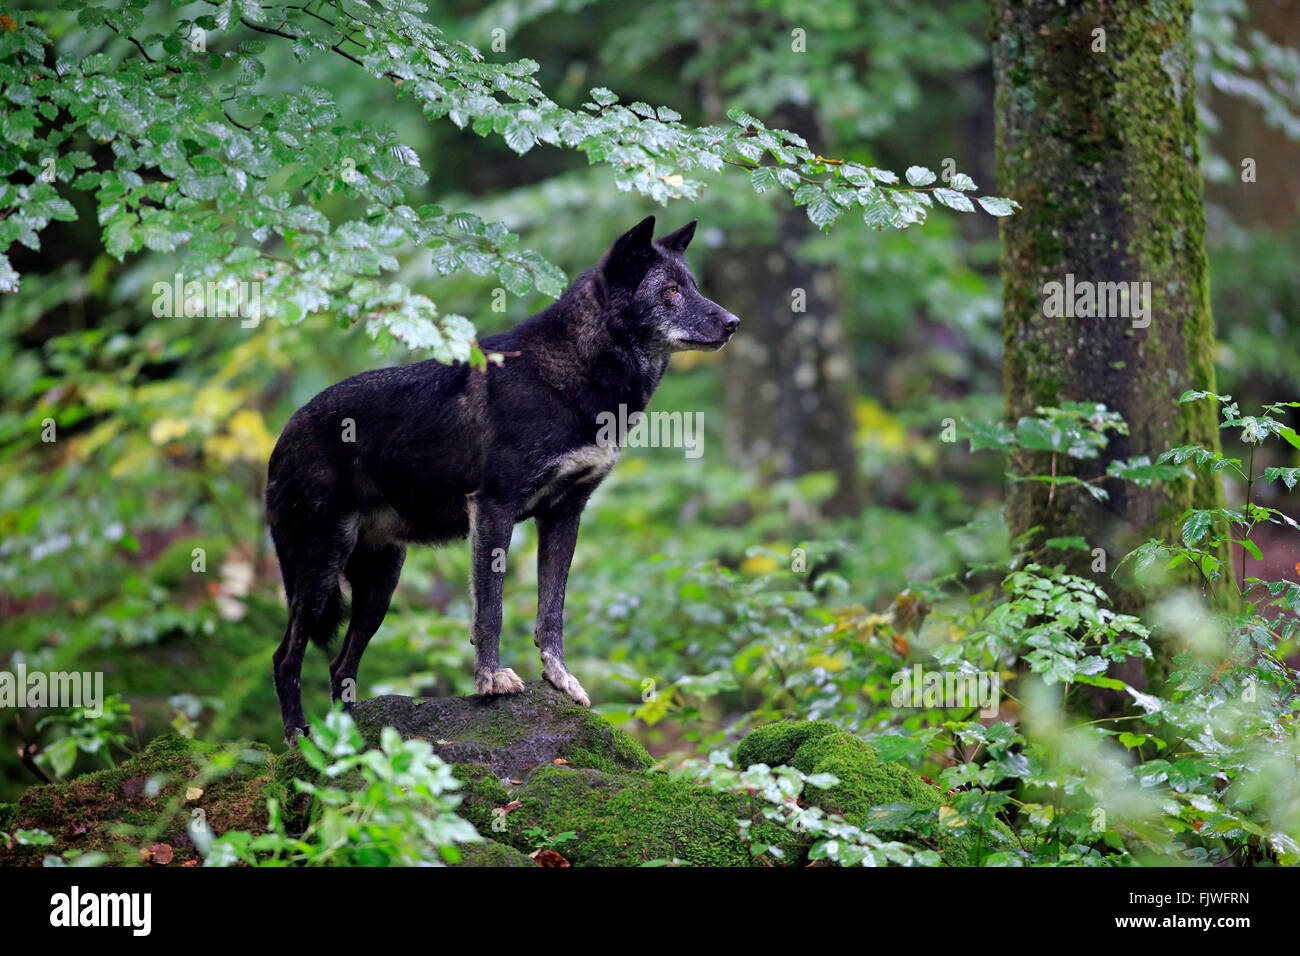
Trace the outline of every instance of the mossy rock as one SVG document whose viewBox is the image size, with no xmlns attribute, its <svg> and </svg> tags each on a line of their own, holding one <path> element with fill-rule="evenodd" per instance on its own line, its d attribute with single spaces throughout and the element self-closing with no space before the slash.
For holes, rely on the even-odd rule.
<svg viewBox="0 0 1300 956">
<path fill-rule="evenodd" d="M 473 824 L 485 841 L 463 847 L 459 866 L 531 866 L 527 853 L 550 844 L 573 865 L 631 866 L 664 861 L 703 866 L 790 865 L 806 861 L 808 840 L 764 818 L 762 801 L 745 794 L 720 792 L 652 770 L 649 755 L 634 740 L 542 682 L 529 682 L 524 693 L 512 697 L 429 699 L 383 697 L 357 703 L 354 716 L 365 737 L 375 743 L 383 726 L 394 726 L 403 737 L 427 739 L 461 781 L 459 814 Z M 200 861 L 185 825 L 199 809 L 211 831 L 266 833 L 268 796 L 278 799 L 287 830 L 300 833 L 316 811 L 310 795 L 297 792 L 293 780 L 320 781 L 296 749 L 275 759 L 262 745 L 241 743 L 213 746 L 169 735 L 155 739 L 143 752 L 120 767 L 29 790 L 18 803 L 0 805 L 0 831 L 43 830 L 55 838 L 53 846 L 0 845 L 0 865 L 39 864 L 48 853 L 102 852 L 110 863 L 139 863 L 142 849 L 158 842 L 172 847 L 172 866 Z M 878 807 L 900 804 L 929 811 L 944 805 L 945 796 L 905 766 L 882 761 L 872 746 L 827 722 L 784 721 L 754 730 L 736 752 L 741 764 L 791 765 L 808 774 L 833 773 L 841 782 L 829 790 L 808 789 L 805 798 L 860 825 L 875 817 Z M 949 864 L 970 863 L 976 838 L 968 829 L 936 826 L 922 841 L 902 823 L 894 839 L 937 847 Z M 554 838 L 568 831 L 573 837 L 554 844 Z"/>
<path fill-rule="evenodd" d="M 436 698 L 381 696 L 357 702 L 351 716 L 369 744 L 377 744 L 382 727 L 391 726 L 405 739 L 418 738 L 428 740 L 441 758 L 452 764 L 473 763 L 488 765 L 498 777 L 518 778 L 534 767 L 564 759 L 571 766 L 608 771 L 648 769 L 654 763 L 640 743 L 543 681 L 527 681 L 524 692 L 515 695 Z"/>
<path fill-rule="evenodd" d="M 300 790 L 295 786 L 294 781 L 299 780 L 314 784 L 326 784 L 322 775 L 309 765 L 299 750 L 295 748 L 277 756 L 272 770 L 276 789 L 281 794 L 280 811 L 285 829 L 290 833 L 301 834 L 309 825 L 318 807 L 311 794 Z M 340 786 L 340 781 L 327 781 L 332 786 Z"/>
<path fill-rule="evenodd" d="M 202 860 L 186 827 L 201 814 L 202 821 L 214 834 L 238 829 L 265 833 L 267 822 L 267 798 L 283 794 L 272 773 L 273 758 L 264 744 L 241 742 L 218 746 L 206 745 L 174 735 L 154 739 L 143 752 L 118 767 L 76 777 L 69 781 L 32 788 L 6 810 L 4 831 L 41 830 L 53 837 L 53 844 L 23 846 L 0 839 L 0 865 L 39 865 L 48 854 L 103 853 L 107 864 L 141 863 L 141 850 L 155 844 L 165 844 L 172 849 L 171 867 Z"/>
<path fill-rule="evenodd" d="M 486 839 L 475 843 L 460 844 L 458 848 L 460 855 L 459 861 L 450 865 L 461 867 L 536 867 L 538 864 L 526 854 L 514 848 L 495 841 Z"/>
<path fill-rule="evenodd" d="M 935 809 L 948 803 L 944 794 L 905 765 L 881 760 L 877 751 L 869 744 L 828 721 L 781 721 L 754 729 L 736 749 L 736 763 L 743 767 L 759 764 L 791 766 L 806 774 L 833 774 L 840 782 L 829 789 L 806 788 L 804 798 L 827 812 L 837 813 L 858 827 L 869 823 L 875 808 L 893 804 L 907 804 L 923 810 Z M 952 827 L 937 823 L 932 838 L 946 864 L 962 866 L 974 864 L 977 846 L 983 846 L 982 855 L 998 847 L 1011 832 L 1000 823 L 993 834 L 986 833 L 982 841 L 971 826 Z M 916 833 L 882 831 L 881 836 L 917 845 Z"/>
<path fill-rule="evenodd" d="M 496 809 L 507 805 L 514 799 L 505 785 L 488 765 L 479 763 L 462 763 L 453 766 L 453 775 L 462 783 L 459 792 L 462 801 L 456 812 L 469 822 L 485 837 L 497 837 L 491 828 Z"/>
<path fill-rule="evenodd" d="M 745 866 L 788 862 L 798 837 L 762 818 L 760 807 L 744 794 L 719 792 L 685 781 L 673 780 L 663 773 L 615 772 L 560 766 L 540 767 L 507 796 L 521 805 L 505 816 L 505 831 L 486 830 L 494 838 L 528 852 L 563 833 L 572 832 L 574 837 L 554 846 L 572 865 L 635 866 L 653 862 L 673 862 L 702 866 Z M 765 855 L 755 858 L 736 821 L 750 819 L 754 846 L 778 845 L 788 853 L 784 858 Z"/>
</svg>

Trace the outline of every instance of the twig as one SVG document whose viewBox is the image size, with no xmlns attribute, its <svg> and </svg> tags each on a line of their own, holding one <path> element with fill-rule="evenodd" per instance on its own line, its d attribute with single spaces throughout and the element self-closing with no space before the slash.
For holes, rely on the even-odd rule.
<svg viewBox="0 0 1300 956">
<path fill-rule="evenodd" d="M 17 754 L 22 764 L 42 781 L 47 784 L 51 784 L 55 782 L 35 760 L 39 752 L 39 748 L 35 743 L 19 744 Z"/>
</svg>

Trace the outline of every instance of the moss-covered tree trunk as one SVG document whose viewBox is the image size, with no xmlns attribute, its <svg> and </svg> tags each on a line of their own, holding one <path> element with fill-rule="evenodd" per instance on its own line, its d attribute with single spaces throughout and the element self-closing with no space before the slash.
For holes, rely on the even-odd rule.
<svg viewBox="0 0 1300 956">
<path fill-rule="evenodd" d="M 1058 470 L 1087 479 L 1104 473 L 1109 461 L 1139 455 L 1155 458 L 1168 447 L 1189 444 L 1218 447 L 1215 413 L 1208 403 L 1175 404 L 1184 390 L 1214 388 L 1213 346 L 1190 37 L 1191 2 L 1012 0 L 992 0 L 992 32 L 995 67 L 999 192 L 1022 202 L 1023 210 L 1002 223 L 1004 394 L 1011 422 L 1041 406 L 1071 400 L 1100 402 L 1122 414 L 1130 429 L 1092 462 L 1058 462 Z M 1218 483 L 1181 481 L 1144 489 L 1109 479 L 1109 500 L 1101 504 L 1077 489 L 1059 488 L 1050 503 L 1045 484 L 1013 481 L 1008 492 L 1007 519 L 1013 537 L 1041 525 L 1041 538 L 1078 535 L 1105 551 L 1106 573 L 1094 572 L 1094 556 L 1073 550 L 1074 570 L 1101 579 L 1138 540 L 1166 532 L 1186 508 L 1218 506 L 1222 493 Z M 1049 282 L 1082 289 L 1081 283 L 1150 283 L 1150 314 L 1134 315 L 1133 304 L 1105 317 L 1051 317 L 1045 306 Z M 1034 472 L 1047 473 L 1046 459 L 1026 462 Z M 1133 608 L 1137 599 L 1130 594 L 1119 602 Z"/>
</svg>

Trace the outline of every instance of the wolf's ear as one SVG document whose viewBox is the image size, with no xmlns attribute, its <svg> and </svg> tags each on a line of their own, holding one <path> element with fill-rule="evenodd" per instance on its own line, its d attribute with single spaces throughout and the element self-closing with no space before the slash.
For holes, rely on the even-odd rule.
<svg viewBox="0 0 1300 956">
<path fill-rule="evenodd" d="M 637 284 L 642 280 L 654 254 L 652 245 L 655 217 L 651 214 L 615 241 L 602 261 L 602 272 L 609 281 Z"/>
<path fill-rule="evenodd" d="M 657 240 L 657 244 L 670 253 L 679 256 L 683 254 L 694 236 L 698 220 L 693 220 L 676 231 L 664 236 Z"/>
</svg>

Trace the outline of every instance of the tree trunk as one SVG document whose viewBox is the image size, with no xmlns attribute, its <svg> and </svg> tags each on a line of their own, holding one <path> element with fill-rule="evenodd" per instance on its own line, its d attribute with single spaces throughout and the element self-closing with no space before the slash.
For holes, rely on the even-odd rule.
<svg viewBox="0 0 1300 956">
<path fill-rule="evenodd" d="M 1018 199 L 1024 209 L 1002 222 L 1004 393 L 1009 420 L 1033 414 L 1035 407 L 1071 400 L 1101 402 L 1124 416 L 1130 435 L 1113 437 L 1098 460 L 1057 460 L 1058 471 L 1088 479 L 1103 473 L 1109 461 L 1144 454 L 1154 459 L 1170 446 L 1193 444 L 1218 448 L 1217 413 L 1210 403 L 1175 404 L 1185 389 L 1214 389 L 1213 332 L 1209 305 L 1205 229 L 1190 37 L 1191 1 L 1177 0 L 1156 7 L 1141 0 L 1088 0 L 1063 4 L 1055 0 L 992 0 L 992 33 L 996 82 L 998 193 Z M 1222 506 L 1221 485 L 1205 477 L 1142 489 L 1113 479 L 1104 483 L 1110 500 L 1100 504 L 1078 489 L 1059 488 L 1050 504 L 1044 484 L 1012 482 L 1008 492 L 1007 519 L 1012 537 L 1042 525 L 1046 537 L 1080 535 L 1105 550 L 1106 574 L 1092 572 L 1093 556 L 1073 550 L 1070 569 L 1102 580 L 1136 542 L 1169 532 L 1185 508 Z M 1046 283 L 1067 283 L 1070 274 L 1075 282 L 1150 282 L 1149 326 L 1136 328 L 1132 317 L 1050 318 L 1045 311 Z M 1032 472 L 1047 473 L 1044 458 L 1029 460 Z M 1137 607 L 1137 596 L 1120 594 L 1120 606 Z"/>
</svg>

